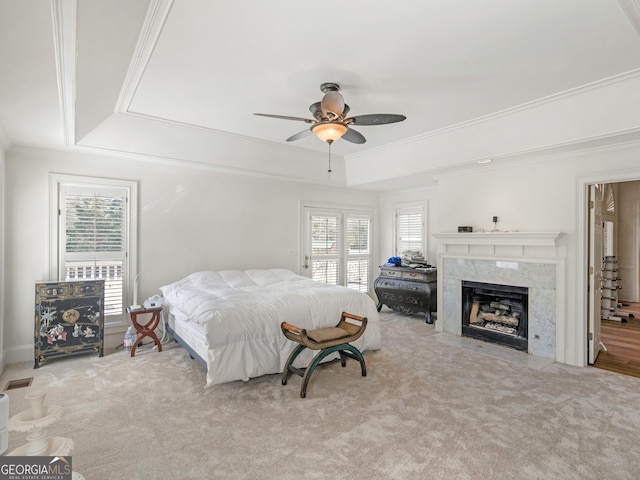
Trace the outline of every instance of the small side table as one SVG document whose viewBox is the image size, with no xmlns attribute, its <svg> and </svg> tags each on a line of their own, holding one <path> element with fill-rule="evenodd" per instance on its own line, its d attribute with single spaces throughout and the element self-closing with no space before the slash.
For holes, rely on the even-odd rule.
<svg viewBox="0 0 640 480">
<path fill-rule="evenodd" d="M 129 308 L 127 309 L 130 315 L 132 323 L 138 335 L 131 349 L 131 357 L 134 357 L 138 345 L 144 337 L 149 337 L 154 340 L 159 352 L 162 352 L 162 345 L 155 333 L 155 330 L 159 323 L 162 307 L 155 307 L 151 308 L 142 308 L 133 310 Z M 137 316 L 143 314 L 151 314 L 151 318 L 144 324 L 138 321 Z"/>
</svg>

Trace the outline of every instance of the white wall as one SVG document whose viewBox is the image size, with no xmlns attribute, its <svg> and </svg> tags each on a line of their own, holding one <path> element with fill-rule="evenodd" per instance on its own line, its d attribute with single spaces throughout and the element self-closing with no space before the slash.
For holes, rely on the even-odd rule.
<svg viewBox="0 0 640 480">
<path fill-rule="evenodd" d="M 393 253 L 393 206 L 398 203 L 419 200 L 428 202 L 429 233 L 456 232 L 458 225 L 472 225 L 475 230 L 493 228 L 492 216 L 499 216 L 498 230 L 559 231 L 566 233 L 560 249 L 566 253 L 566 310 L 562 320 L 567 323 L 563 359 L 569 364 L 586 366 L 586 286 L 585 281 L 586 210 L 585 187 L 588 183 L 640 180 L 640 144 L 630 143 L 621 146 L 578 152 L 505 165 L 489 165 L 484 170 L 439 177 L 437 185 L 401 192 L 373 193 L 215 173 L 211 171 L 162 166 L 122 159 L 20 148 L 8 152 L 6 160 L 6 260 L 5 275 L 11 279 L 5 290 L 5 346 L 8 361 L 16 361 L 27 350 L 31 355 L 33 322 L 33 282 L 46 278 L 48 265 L 48 172 L 102 176 L 139 181 L 139 244 L 140 298 L 157 293 L 157 288 L 194 270 L 277 266 L 297 270 L 299 258 L 287 255 L 290 248 L 299 253 L 299 202 L 317 202 L 377 208 L 379 202 L 378 237 L 374 254 L 382 263 Z M 429 237 L 428 258 L 435 259 L 437 248 L 435 239 Z"/>
<path fill-rule="evenodd" d="M 566 332 L 563 357 L 567 363 L 582 366 L 587 364 L 586 349 L 586 252 L 585 248 L 587 235 L 585 185 L 589 183 L 640 179 L 640 144 L 627 144 L 622 146 L 571 153 L 508 166 L 489 165 L 484 172 L 440 178 L 438 182 L 439 226 L 441 232 L 455 232 L 458 225 L 473 225 L 475 230 L 480 228 L 491 229 L 493 214 L 499 217 L 498 229 L 524 231 L 560 231 L 566 234 L 561 245 L 566 248 L 566 290 L 567 297 L 565 318 L 557 320 L 565 322 Z"/>
<path fill-rule="evenodd" d="M 299 207 L 301 202 L 364 207 L 378 210 L 378 194 L 308 184 L 284 182 L 268 179 L 217 173 L 211 170 L 157 165 L 128 159 L 25 148 L 14 148 L 8 152 L 6 160 L 6 276 L 11 279 L 5 290 L 5 343 L 8 363 L 31 360 L 33 355 L 34 282 L 48 279 L 49 253 L 49 227 L 48 223 L 49 173 L 84 175 L 139 181 L 138 260 L 140 276 L 139 299 L 158 293 L 159 286 L 179 279 L 193 271 L 206 270 L 282 267 L 298 271 L 299 257 L 289 255 L 289 250 L 300 253 Z"/>
</svg>

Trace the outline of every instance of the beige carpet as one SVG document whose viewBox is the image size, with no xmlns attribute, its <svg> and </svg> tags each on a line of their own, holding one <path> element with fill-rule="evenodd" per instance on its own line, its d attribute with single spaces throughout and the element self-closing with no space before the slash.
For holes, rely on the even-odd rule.
<svg viewBox="0 0 640 480">
<path fill-rule="evenodd" d="M 34 371 L 29 364 L 10 365 L 0 379 L 0 389 L 10 380 L 35 375 L 32 387 L 10 390 L 11 416 L 27 407 L 23 394 L 42 387 L 48 391 L 47 404 L 65 406 L 64 421 L 48 428 L 49 435 L 74 439 L 73 468 L 88 480 L 141 479 L 572 479 L 584 478 L 637 479 L 640 475 L 640 379 L 591 368 L 571 368 L 491 345 L 436 332 L 417 317 L 382 313 L 383 350 L 365 354 L 369 375 L 361 378 L 358 363 L 350 360 L 344 369 L 336 362 L 317 368 L 305 399 L 299 398 L 300 377 L 293 376 L 285 387 L 276 375 L 204 389 L 205 371 L 178 346 L 159 353 L 147 350 L 132 360 L 119 351 L 101 358 L 92 355 L 52 361 Z M 10 433 L 9 452 L 25 442 L 25 433 Z"/>
</svg>

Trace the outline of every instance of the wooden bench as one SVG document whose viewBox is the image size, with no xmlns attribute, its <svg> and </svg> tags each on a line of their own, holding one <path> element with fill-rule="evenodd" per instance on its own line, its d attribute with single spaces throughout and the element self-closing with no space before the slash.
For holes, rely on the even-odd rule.
<svg viewBox="0 0 640 480">
<path fill-rule="evenodd" d="M 342 366 L 346 367 L 346 357 L 360 361 L 362 376 L 366 376 L 366 367 L 364 359 L 360 351 L 350 343 L 356 340 L 364 333 L 367 323 L 367 318 L 354 315 L 346 312 L 342 312 L 340 320 L 335 327 L 326 327 L 309 331 L 282 321 L 281 327 L 283 334 L 289 339 L 300 344 L 291 353 L 284 368 L 282 375 L 282 385 L 286 385 L 291 372 L 303 378 L 300 394 L 301 398 L 305 398 L 307 386 L 311 376 L 317 365 L 328 355 L 335 352 L 339 353 Z M 319 351 L 306 368 L 302 369 L 293 366 L 294 359 L 306 348 Z"/>
</svg>

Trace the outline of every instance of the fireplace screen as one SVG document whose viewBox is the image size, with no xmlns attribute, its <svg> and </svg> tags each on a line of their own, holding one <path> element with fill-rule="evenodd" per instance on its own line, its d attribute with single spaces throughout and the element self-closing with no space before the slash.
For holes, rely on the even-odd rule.
<svg viewBox="0 0 640 480">
<path fill-rule="evenodd" d="M 521 287 L 462 281 L 462 335 L 508 346 L 523 351 L 528 351 L 527 315 L 528 309 L 528 288 Z"/>
</svg>

